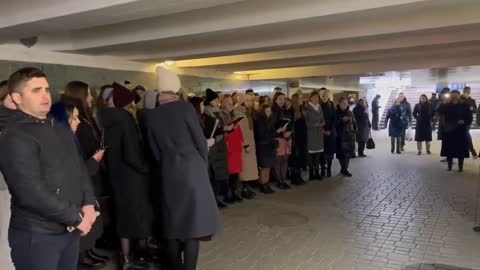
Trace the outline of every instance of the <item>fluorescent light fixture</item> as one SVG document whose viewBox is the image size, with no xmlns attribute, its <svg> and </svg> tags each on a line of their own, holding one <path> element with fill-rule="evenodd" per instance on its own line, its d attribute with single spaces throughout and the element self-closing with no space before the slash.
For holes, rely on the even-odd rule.
<svg viewBox="0 0 480 270">
<path fill-rule="evenodd" d="M 174 65 L 175 63 L 175 61 L 169 60 L 165 61 L 163 63 L 168 66 Z"/>
</svg>

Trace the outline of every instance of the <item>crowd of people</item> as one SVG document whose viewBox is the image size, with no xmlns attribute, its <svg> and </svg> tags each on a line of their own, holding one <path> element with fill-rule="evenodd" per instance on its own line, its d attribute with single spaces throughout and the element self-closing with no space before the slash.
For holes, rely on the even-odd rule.
<svg viewBox="0 0 480 270">
<path fill-rule="evenodd" d="M 470 131 L 473 120 L 473 115 L 477 114 L 477 124 L 480 124 L 476 102 L 471 96 L 471 87 L 465 87 L 462 94 L 457 90 L 452 91 L 447 87 L 441 91 L 438 100 L 435 92 L 430 99 L 424 94 L 420 96 L 419 101 L 414 107 L 413 112 L 410 104 L 401 92 L 393 102 L 393 106 L 389 108 L 386 115 L 385 126 L 388 126 L 388 132 L 391 139 L 391 153 L 401 154 L 404 150 L 407 130 L 412 126 L 412 119 L 416 119 L 415 134 L 414 139 L 417 143 L 417 154 L 422 156 L 423 150 L 423 143 L 425 143 L 426 153 L 430 155 L 431 151 L 432 134 L 436 129 L 437 121 L 438 123 L 438 140 L 442 140 L 441 152 L 441 156 L 446 158 L 441 162 L 448 162 L 448 171 L 452 171 L 453 159 L 458 159 L 458 171 L 463 172 L 464 158 L 469 158 L 470 154 L 476 159 L 477 153 L 474 147 Z"/>
<path fill-rule="evenodd" d="M 188 96 L 182 91 L 179 78 L 169 70 L 159 67 L 157 89 L 148 91 L 143 86 L 130 87 L 128 83 L 105 85 L 96 93 L 86 82 L 69 81 L 58 101 L 52 102 L 47 76 L 37 68 L 22 68 L 0 84 L 0 144 L 2 148 L 0 167 L 4 180 L 0 178 L 0 263 L 2 269 L 39 270 L 101 269 L 110 259 L 97 249 L 119 250 L 121 269 L 146 269 L 149 262 L 162 261 L 169 270 L 192 270 L 196 268 L 201 241 L 209 241 L 221 228 L 219 209 L 255 198 L 257 192 L 268 194 L 332 177 L 333 159 L 338 159 L 341 177 L 352 177 L 349 167 L 351 158 L 364 157 L 367 143 L 371 137 L 372 122 L 369 117 L 368 101 L 364 98 L 341 97 L 334 103 L 330 90 L 323 88 L 307 94 L 299 91 L 288 98 L 281 88 L 275 88 L 273 97 L 257 95 L 253 89 L 229 94 L 206 89 L 203 96 Z M 430 144 L 437 117 L 439 122 L 439 136 L 442 141 L 442 152 L 451 171 L 454 157 L 459 159 L 459 170 L 463 169 L 463 159 L 469 156 L 469 148 L 475 152 L 468 132 L 476 106 L 466 87 L 463 94 L 445 89 L 438 100 L 428 100 L 424 94 L 413 109 L 401 93 L 388 111 L 386 120 L 391 138 L 392 154 L 404 151 L 407 130 L 415 117 L 418 154 L 422 154 L 422 143 L 426 141 L 426 152 L 431 155 Z M 378 129 L 379 94 L 372 102 L 373 129 Z M 303 171 L 308 172 L 308 179 L 303 178 Z"/>
<path fill-rule="evenodd" d="M 365 157 L 364 150 L 371 126 L 368 115 L 366 100 L 360 100 L 352 112 L 347 96 L 340 98 L 335 106 L 329 91 L 324 88 L 306 95 L 299 91 L 289 98 L 277 87 L 273 98 L 257 95 L 251 88 L 243 93 L 226 94 L 207 89 L 202 97 L 188 96 L 181 92 L 179 77 L 167 70 L 159 67 L 157 90 L 147 90 L 141 86 L 130 88 L 128 83 L 104 85 L 97 94 L 83 81 L 68 82 L 58 102 L 52 102 L 47 76 L 37 68 L 22 68 L 0 84 L 0 142 L 2 149 L 0 168 L 4 179 L 0 183 L 1 216 L 0 246 L 0 260 L 5 268 L 22 270 L 39 269 L 99 269 L 111 260 L 97 249 L 119 249 L 121 269 L 145 269 L 149 261 L 164 258 L 169 269 L 195 269 L 199 250 L 199 242 L 209 240 L 221 229 L 219 209 L 254 198 L 257 192 L 268 194 L 276 192 L 271 183 L 281 190 L 308 183 L 301 173 L 308 170 L 309 181 L 317 181 L 332 177 L 332 164 L 335 157 L 339 160 L 341 176 L 350 177 L 349 162 L 356 154 L 357 142 L 359 157 Z"/>
</svg>

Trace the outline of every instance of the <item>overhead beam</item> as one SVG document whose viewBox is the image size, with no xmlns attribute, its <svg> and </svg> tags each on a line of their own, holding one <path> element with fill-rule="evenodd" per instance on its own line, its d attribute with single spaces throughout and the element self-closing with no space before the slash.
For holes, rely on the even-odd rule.
<svg viewBox="0 0 480 270">
<path fill-rule="evenodd" d="M 478 29 L 480 29 L 480 24 L 473 24 L 475 25 L 449 27 L 431 30 L 405 32 L 401 33 L 381 35 L 373 37 L 368 37 L 354 38 L 322 42 L 321 44 L 306 48 L 270 51 L 257 53 L 234 55 L 205 58 L 175 61 L 178 67 L 207 67 L 211 66 L 220 69 L 226 68 L 240 70 L 242 65 L 254 65 L 258 63 L 266 63 L 270 61 L 281 60 L 289 61 L 298 58 L 303 58 L 325 56 L 352 53 L 363 53 L 371 51 L 393 49 L 399 49 L 435 45 L 446 45 L 471 41 L 479 41 Z"/>
<path fill-rule="evenodd" d="M 249 80 L 263 80 L 285 78 L 300 78 L 309 77 L 328 76 L 351 75 L 365 74 L 374 72 L 397 71 L 405 71 L 415 69 L 424 69 L 437 68 L 456 67 L 480 65 L 480 53 L 475 55 L 458 55 L 446 57 L 430 58 L 432 57 L 394 58 L 382 61 L 376 61 L 345 64 L 318 66 L 293 68 L 289 68 L 266 70 L 247 71 L 241 74 L 248 75 Z"/>
<path fill-rule="evenodd" d="M 228 30 L 264 26 L 280 23 L 300 21 L 312 18 L 319 18 L 347 14 L 361 10 L 368 10 L 424 2 L 420 0 L 346 0 L 341 1 L 331 0 L 320 1 L 316 0 L 297 0 L 294 5 L 290 0 L 270 0 L 254 1 L 250 0 L 203 10 L 202 12 L 194 11 L 125 23 L 82 30 L 75 32 L 76 40 L 75 39 L 76 49 L 80 50 L 126 44 L 144 41 L 148 41 L 218 32 Z M 261 10 L 261 17 L 257 14 Z"/>
</svg>

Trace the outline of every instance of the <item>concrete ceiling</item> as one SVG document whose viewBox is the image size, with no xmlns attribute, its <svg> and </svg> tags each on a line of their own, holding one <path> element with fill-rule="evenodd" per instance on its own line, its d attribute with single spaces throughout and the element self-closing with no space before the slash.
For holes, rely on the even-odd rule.
<svg viewBox="0 0 480 270">
<path fill-rule="evenodd" d="M 107 55 L 135 61 L 158 63 L 168 60 L 176 60 L 176 68 L 213 70 L 248 75 L 251 80 L 353 75 L 386 71 L 480 65 L 480 1 L 476 0 L 307 0 L 104 0 L 40 0 L 34 1 L 18 0 L 0 10 L 0 43 L 16 43 L 20 37 L 39 36 L 37 47 L 48 50 L 90 55 Z"/>
</svg>

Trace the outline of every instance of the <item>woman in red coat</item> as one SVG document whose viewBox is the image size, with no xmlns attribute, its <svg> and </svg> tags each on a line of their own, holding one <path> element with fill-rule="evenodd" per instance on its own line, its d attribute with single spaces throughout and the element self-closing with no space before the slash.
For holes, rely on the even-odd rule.
<svg viewBox="0 0 480 270">
<path fill-rule="evenodd" d="M 243 200 L 240 195 L 239 184 L 239 174 L 243 171 L 242 155 L 242 151 L 248 151 L 248 147 L 244 149 L 244 141 L 243 134 L 240 127 L 237 122 L 232 130 L 227 133 L 226 144 L 227 142 L 228 163 L 229 181 L 227 197 L 225 200 L 227 203 L 242 202 Z M 225 122 L 231 125 L 237 119 L 242 116 L 234 111 L 233 98 L 229 95 L 225 95 L 222 104 L 222 110 Z"/>
</svg>

